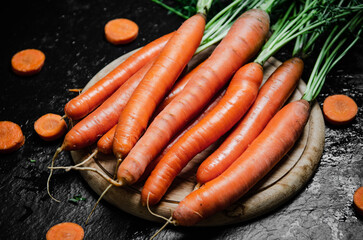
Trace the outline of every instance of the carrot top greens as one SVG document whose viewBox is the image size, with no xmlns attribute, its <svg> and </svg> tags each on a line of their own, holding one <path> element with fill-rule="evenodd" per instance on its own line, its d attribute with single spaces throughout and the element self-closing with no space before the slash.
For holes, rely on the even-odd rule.
<svg viewBox="0 0 363 240">
<path fill-rule="evenodd" d="M 276 6 L 280 6 L 285 0 L 235 0 L 220 10 L 216 9 L 222 7 L 216 3 L 219 1 L 213 1 L 213 6 L 209 5 L 210 1 L 207 6 L 212 8 L 211 13 L 207 16 L 212 16 L 208 21 L 206 25 L 203 38 L 199 47 L 196 52 L 197 54 L 212 45 L 222 40 L 226 35 L 232 25 L 237 18 L 244 12 L 250 9 L 259 8 L 265 11 L 270 14 L 274 8 L 276 10 Z M 167 5 L 160 0 L 151 0 L 164 7 L 170 11 L 184 18 L 188 18 L 194 14 L 198 11 L 198 7 L 194 7 L 197 1 L 188 1 L 178 0 L 177 6 L 173 7 Z"/>
<path fill-rule="evenodd" d="M 325 81 L 326 77 L 329 72 L 337 63 L 349 50 L 359 39 L 362 31 L 363 14 L 362 10 L 353 16 L 349 21 L 335 25 L 326 39 L 322 48 L 321 49 L 309 78 L 306 90 L 302 98 L 310 102 L 316 98 L 320 91 Z M 349 41 L 352 37 L 353 34 L 353 40 Z"/>
</svg>

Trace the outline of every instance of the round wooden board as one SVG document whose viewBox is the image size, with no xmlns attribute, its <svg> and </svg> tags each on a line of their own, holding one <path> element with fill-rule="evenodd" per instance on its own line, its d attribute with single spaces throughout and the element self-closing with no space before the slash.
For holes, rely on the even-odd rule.
<svg viewBox="0 0 363 240">
<path fill-rule="evenodd" d="M 281 205 L 297 193 L 309 181 L 318 165 L 323 151 L 325 134 L 325 127 L 321 109 L 316 101 L 313 105 L 310 118 L 300 139 L 286 157 L 279 162 L 270 173 L 266 176 L 246 195 L 227 209 L 218 213 L 211 217 L 199 223 L 198 226 L 215 226 L 236 223 L 245 221 L 267 213 Z M 195 176 L 196 170 L 199 164 L 215 149 L 214 144 L 207 149 L 195 157 L 179 175 L 175 180 L 169 190 L 160 203 L 156 206 L 152 207 L 152 211 L 168 218 L 179 202 L 194 189 L 196 183 Z M 163 221 L 151 215 L 145 207 L 140 204 L 140 195 L 142 183 L 132 186 L 116 188 L 116 187 L 111 188 L 104 197 L 105 200 L 124 211 L 141 218 L 152 221 Z M 84 166 L 98 168 L 99 169 L 109 174 L 114 172 L 116 160 L 113 156 L 98 154 L 97 158 L 93 159 Z M 81 174 L 93 190 L 100 195 L 105 189 L 110 184 L 94 172 L 85 171 L 81 171 Z M 85 90 L 99 80 L 134 52 L 131 52 L 113 61 L 94 76 L 85 88 Z M 91 148 L 78 151 L 72 151 L 71 154 L 75 164 L 79 163 L 84 159 L 89 156 L 94 149 Z M 282 63 L 272 57 L 266 63 L 264 67 L 265 71 L 265 76 L 264 80 Z M 290 102 L 300 98 L 306 86 L 301 79 L 296 90 L 290 98 Z M 200 54 L 193 58 L 190 64 L 194 66 L 209 54 Z"/>
</svg>

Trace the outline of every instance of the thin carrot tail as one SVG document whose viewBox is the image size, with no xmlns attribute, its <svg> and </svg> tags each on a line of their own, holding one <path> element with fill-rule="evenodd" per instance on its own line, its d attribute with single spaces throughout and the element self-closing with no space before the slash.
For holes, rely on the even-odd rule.
<svg viewBox="0 0 363 240">
<path fill-rule="evenodd" d="M 57 149 L 52 159 L 51 163 L 50 172 L 47 182 L 47 192 L 48 194 L 51 198 L 52 199 L 57 202 L 59 202 L 61 201 L 57 199 L 52 196 L 50 192 L 50 181 L 53 173 L 53 169 L 55 160 L 59 154 L 60 153 L 63 151 L 63 145 Z"/>
<path fill-rule="evenodd" d="M 81 166 L 85 164 L 91 160 L 92 160 L 94 156 L 98 153 L 98 152 L 97 148 L 93 153 L 84 160 L 81 162 L 73 166 L 67 166 L 65 167 L 65 171 L 67 172 L 73 169 Z"/>
<path fill-rule="evenodd" d="M 91 216 L 95 210 L 97 206 L 101 200 L 108 191 L 113 185 L 114 184 L 109 184 L 108 186 L 102 193 L 98 199 L 90 213 L 87 218 L 85 224 L 87 225 L 89 221 Z"/>
<path fill-rule="evenodd" d="M 98 175 L 107 181 L 111 184 L 115 186 L 120 187 L 125 185 L 125 183 L 122 179 L 120 180 L 115 180 L 107 175 L 103 172 L 98 169 L 90 167 L 73 167 L 72 170 L 85 171 L 89 171 L 97 173 Z M 52 170 L 57 169 L 61 169 L 65 170 L 69 168 L 66 167 L 47 167 Z"/>
<path fill-rule="evenodd" d="M 121 163 L 123 159 L 121 158 L 117 158 L 117 160 L 114 173 L 113 178 L 115 179 L 117 177 L 117 173 L 119 166 Z"/>
</svg>

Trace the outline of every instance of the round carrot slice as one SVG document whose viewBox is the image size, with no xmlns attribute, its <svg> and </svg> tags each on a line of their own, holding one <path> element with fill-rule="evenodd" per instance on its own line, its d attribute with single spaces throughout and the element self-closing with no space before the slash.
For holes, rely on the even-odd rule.
<svg viewBox="0 0 363 240">
<path fill-rule="evenodd" d="M 27 49 L 19 52 L 15 54 L 12 58 L 11 62 L 12 68 L 15 74 L 22 76 L 28 76 L 33 75 L 39 72 L 43 66 L 44 65 L 45 57 L 44 53 L 42 51 L 35 49 Z"/>
<path fill-rule="evenodd" d="M 49 240 L 82 240 L 84 237 L 84 232 L 83 228 L 79 225 L 75 223 L 69 222 L 66 222 L 55 225 L 49 229 L 46 235 L 46 239 Z"/>
<path fill-rule="evenodd" d="M 359 188 L 355 191 L 353 198 L 354 207 L 357 213 L 361 215 L 362 217 L 363 215 L 363 186 Z"/>
<path fill-rule="evenodd" d="M 348 123 L 353 120 L 356 115 L 358 111 L 358 107 L 354 100 L 351 98 L 345 95 L 333 95 L 326 98 L 323 104 L 323 111 L 325 119 L 330 123 L 334 125 L 343 125 Z"/>
<path fill-rule="evenodd" d="M 65 121 L 61 116 L 56 114 L 48 113 L 39 118 L 34 124 L 34 128 L 37 133 L 43 140 L 48 141 L 56 140 L 64 135 L 67 129 L 67 125 Z"/>
<path fill-rule="evenodd" d="M 18 150 L 23 144 L 24 146 L 25 138 L 21 129 L 19 125 L 10 121 L 0 121 L 0 153 L 10 153 Z"/>
<path fill-rule="evenodd" d="M 105 26 L 105 35 L 107 40 L 111 43 L 117 45 L 122 44 L 126 44 L 134 40 L 135 40 L 138 35 L 139 28 L 137 24 L 134 22 L 130 20 L 123 18 L 118 18 L 120 19 L 115 19 L 108 22 Z"/>
</svg>

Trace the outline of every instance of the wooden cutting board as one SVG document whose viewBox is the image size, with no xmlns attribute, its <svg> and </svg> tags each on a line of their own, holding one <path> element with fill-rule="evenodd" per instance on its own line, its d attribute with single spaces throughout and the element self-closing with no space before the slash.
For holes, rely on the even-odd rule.
<svg viewBox="0 0 363 240">
<path fill-rule="evenodd" d="M 325 127 L 321 109 L 316 101 L 313 105 L 310 118 L 299 141 L 295 145 L 294 147 L 280 163 L 252 189 L 242 198 L 227 209 L 218 213 L 211 217 L 199 223 L 198 226 L 215 226 L 236 223 L 245 221 L 267 213 L 283 204 L 302 189 L 313 175 L 319 163 L 323 151 L 325 134 Z M 169 218 L 179 202 L 194 189 L 196 182 L 195 175 L 198 165 L 216 148 L 215 144 L 196 156 L 178 176 L 161 202 L 156 206 L 152 206 L 152 211 L 158 214 Z M 145 207 L 140 204 L 140 195 L 142 187 L 142 183 L 134 186 L 122 187 L 112 187 L 104 197 L 105 200 L 122 210 L 140 218 L 152 221 L 164 221 L 159 218 L 152 216 Z M 113 156 L 98 154 L 99 155 L 84 166 L 97 168 L 111 175 L 114 171 L 116 160 Z M 81 171 L 82 176 L 93 190 L 100 195 L 105 189 L 110 184 L 94 172 Z M 134 51 L 120 57 L 112 62 L 95 75 L 86 86 L 85 89 L 90 87 L 118 65 L 134 52 Z M 72 158 L 76 164 L 87 158 L 95 147 L 71 152 Z M 264 81 L 282 63 L 274 58 L 270 58 L 266 63 L 264 67 L 265 71 Z M 301 98 L 303 92 L 306 86 L 301 79 L 297 88 L 289 100 L 292 101 Z M 194 57 L 190 63 L 190 68 L 192 68 L 207 56 L 212 49 Z"/>
</svg>

